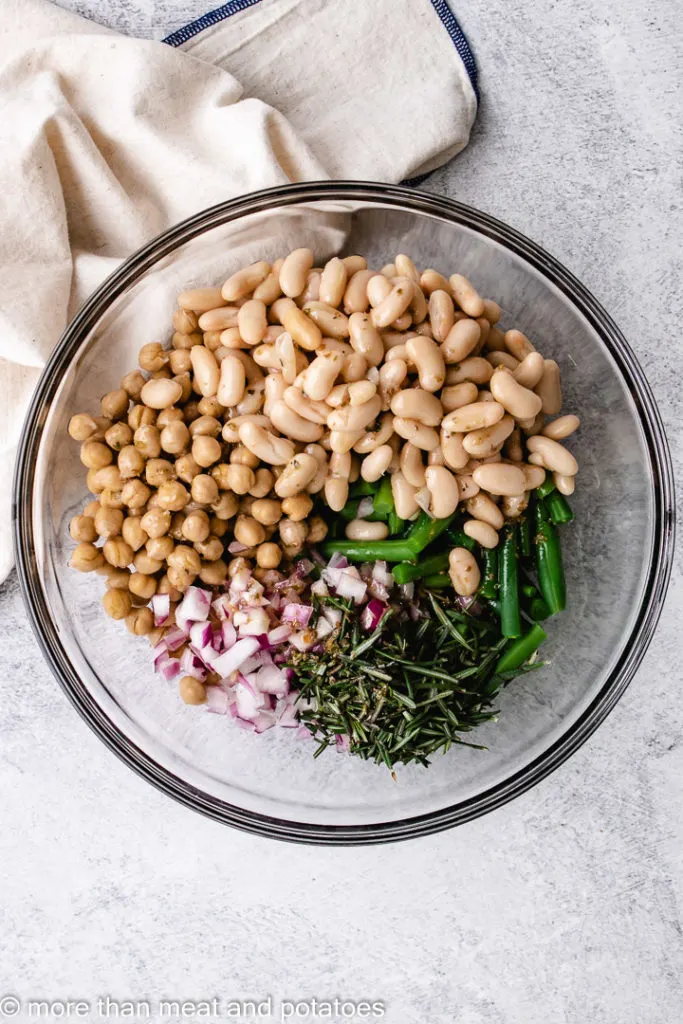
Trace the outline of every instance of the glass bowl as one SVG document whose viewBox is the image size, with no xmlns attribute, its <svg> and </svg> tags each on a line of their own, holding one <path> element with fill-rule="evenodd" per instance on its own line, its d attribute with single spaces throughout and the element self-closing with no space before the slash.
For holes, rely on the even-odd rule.
<svg viewBox="0 0 683 1024">
<path fill-rule="evenodd" d="M 657 409 L 642 371 L 616 325 L 582 285 L 541 248 L 495 219 L 458 203 L 404 188 L 355 181 L 291 185 L 228 201 L 182 222 L 133 255 L 96 291 L 67 328 L 39 383 L 22 436 L 15 483 L 15 534 L 18 569 L 33 628 L 59 682 L 82 716 L 119 757 L 164 792 L 215 819 L 255 833 L 295 841 L 331 844 L 370 843 L 414 837 L 467 821 L 522 793 L 563 762 L 589 736 L 618 700 L 640 663 L 659 617 L 671 566 L 674 520 L 670 458 Z M 102 578 L 69 570 L 68 521 L 88 499 L 77 446 L 67 435 L 68 418 L 77 411 L 96 411 L 98 398 L 135 365 L 141 344 L 166 338 L 177 292 L 189 287 L 221 282 L 241 265 L 304 245 L 313 248 L 318 264 L 335 254 L 363 253 L 378 268 L 402 250 L 422 266 L 464 273 L 503 307 L 503 324 L 520 328 L 561 365 L 566 409 L 579 412 L 583 426 L 573 445 L 581 466 L 573 524 L 563 532 L 569 599 L 567 612 L 549 622 L 548 666 L 510 684 L 498 700 L 499 720 L 481 727 L 476 738 L 487 751 L 459 748 L 435 757 L 430 768 L 400 768 L 395 782 L 387 769 L 330 751 L 314 761 L 310 740 L 296 740 L 292 730 L 272 730 L 260 736 L 238 730 L 229 720 L 180 703 L 176 687 L 153 675 L 149 646 L 101 613 Z"/>
</svg>

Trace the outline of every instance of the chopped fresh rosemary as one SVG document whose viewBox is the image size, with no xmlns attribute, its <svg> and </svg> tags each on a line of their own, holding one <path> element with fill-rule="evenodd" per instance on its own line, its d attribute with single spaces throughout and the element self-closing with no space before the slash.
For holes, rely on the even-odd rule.
<svg viewBox="0 0 683 1024">
<path fill-rule="evenodd" d="M 288 663 L 297 673 L 297 686 L 303 699 L 314 702 L 310 708 L 300 711 L 300 718 L 318 741 L 316 756 L 340 737 L 348 737 L 352 754 L 389 766 L 414 762 L 428 766 L 430 756 L 455 744 L 482 747 L 465 741 L 461 736 L 496 715 L 491 705 L 506 677 L 495 674 L 495 667 L 507 642 L 493 617 L 466 615 L 446 600 L 437 600 L 431 592 L 419 591 L 411 615 L 405 606 L 392 606 L 369 636 L 360 627 L 358 612 L 350 602 L 331 597 L 320 599 L 320 605 L 329 605 L 342 611 L 342 622 L 315 652 L 295 652 Z"/>
</svg>

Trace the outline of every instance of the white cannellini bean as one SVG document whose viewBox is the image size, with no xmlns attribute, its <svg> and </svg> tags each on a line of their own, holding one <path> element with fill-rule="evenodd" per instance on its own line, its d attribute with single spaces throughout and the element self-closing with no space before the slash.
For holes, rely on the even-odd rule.
<svg viewBox="0 0 683 1024">
<path fill-rule="evenodd" d="M 302 293 L 306 285 L 307 276 L 313 265 L 313 255 L 310 249 L 304 247 L 293 250 L 285 259 L 280 270 L 280 287 L 285 295 L 294 298 Z"/>
<path fill-rule="evenodd" d="M 499 538 L 498 533 L 494 527 L 488 523 L 477 519 L 472 519 L 466 521 L 463 525 L 463 530 L 467 536 L 469 536 L 483 547 L 489 549 L 495 548 L 499 542 Z"/>
<path fill-rule="evenodd" d="M 521 494 L 526 489 L 524 474 L 520 468 L 514 465 L 499 463 L 489 463 L 478 467 L 473 471 L 472 476 L 478 487 L 494 495 L 514 495 Z"/>
<path fill-rule="evenodd" d="M 348 539 L 360 541 L 371 541 L 382 540 L 387 537 L 389 532 L 388 525 L 382 522 L 375 522 L 359 519 L 355 519 L 350 521 L 346 527 L 345 534 Z"/>
<path fill-rule="evenodd" d="M 458 305 L 468 316 L 476 318 L 483 315 L 485 307 L 482 298 L 468 279 L 462 275 L 458 274 L 452 274 L 449 279 L 450 289 L 455 301 Z"/>
<path fill-rule="evenodd" d="M 334 257 L 326 263 L 321 275 L 319 294 L 321 301 L 335 307 L 341 304 L 348 281 L 348 270 L 343 261 L 338 257 Z"/>
<path fill-rule="evenodd" d="M 477 590 L 480 584 L 481 576 L 477 562 L 474 556 L 467 548 L 457 547 L 451 550 L 449 554 L 449 573 L 451 581 L 456 592 L 460 596 L 472 596 Z"/>
<path fill-rule="evenodd" d="M 236 406 L 243 400 L 246 382 L 246 371 L 241 361 L 229 354 L 221 361 L 219 382 L 216 394 L 218 401 L 227 408 Z"/>
<path fill-rule="evenodd" d="M 265 281 L 271 271 L 271 265 L 264 261 L 259 261 L 238 271 L 226 280 L 222 288 L 222 299 L 227 302 L 234 302 L 251 294 L 258 285 Z"/>
<path fill-rule="evenodd" d="M 459 499 L 459 488 L 457 479 L 446 466 L 436 465 L 429 465 L 425 471 L 426 486 L 430 494 L 430 512 L 436 519 L 443 519 L 453 514 L 457 507 Z"/>
<path fill-rule="evenodd" d="M 214 354 L 201 345 L 195 345 L 190 349 L 190 353 L 196 388 L 203 397 L 211 397 L 216 395 L 220 376 L 220 370 Z"/>
<path fill-rule="evenodd" d="M 374 482 L 380 479 L 389 468 L 391 464 L 394 454 L 393 449 L 390 445 L 386 444 L 378 447 L 363 459 L 360 471 L 362 478 L 369 482 Z"/>
<path fill-rule="evenodd" d="M 503 367 L 498 367 L 490 379 L 490 390 L 496 401 L 508 412 L 518 420 L 533 418 L 541 411 L 542 401 L 536 393 L 518 383 L 512 374 Z"/>
<path fill-rule="evenodd" d="M 578 464 L 574 456 L 564 446 L 548 437 L 539 435 L 527 438 L 527 447 L 529 451 L 541 457 L 544 467 L 552 472 L 556 472 L 564 476 L 574 476 L 578 471 Z"/>
<path fill-rule="evenodd" d="M 424 390 L 432 393 L 441 389 L 444 383 L 446 372 L 444 358 L 438 345 L 431 339 L 425 336 L 416 336 L 409 339 L 405 344 L 405 348 L 408 361 L 417 368 L 420 385 Z"/>
<path fill-rule="evenodd" d="M 575 415 L 571 414 L 567 414 L 545 425 L 542 431 L 543 435 L 557 441 L 563 440 L 571 435 L 579 428 L 580 422 L 579 418 Z"/>
</svg>

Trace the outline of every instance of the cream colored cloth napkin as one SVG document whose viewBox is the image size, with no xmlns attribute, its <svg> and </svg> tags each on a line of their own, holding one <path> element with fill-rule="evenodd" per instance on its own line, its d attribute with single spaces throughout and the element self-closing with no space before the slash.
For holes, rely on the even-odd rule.
<svg viewBox="0 0 683 1024">
<path fill-rule="evenodd" d="M 397 182 L 436 167 L 465 147 L 476 111 L 476 96 L 458 47 L 469 58 L 445 0 L 235 0 L 161 43 L 125 37 L 59 9 L 47 0 L 4 0 L 0 32 L 0 472 L 0 581 L 11 570 L 10 481 L 23 415 L 41 370 L 68 321 L 87 295 L 130 253 L 175 222 L 226 198 L 291 181 L 339 177 Z"/>
</svg>

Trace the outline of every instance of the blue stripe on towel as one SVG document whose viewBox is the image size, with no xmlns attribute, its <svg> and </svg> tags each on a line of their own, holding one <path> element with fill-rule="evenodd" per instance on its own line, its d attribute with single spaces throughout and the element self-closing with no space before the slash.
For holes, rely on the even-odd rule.
<svg viewBox="0 0 683 1024">
<path fill-rule="evenodd" d="M 231 0 L 220 7 L 203 15 L 199 18 L 169 35 L 162 41 L 176 48 L 188 41 L 202 31 L 260 2 L 260 0 Z M 449 35 L 463 62 L 471 82 L 475 95 L 479 99 L 476 62 L 467 40 L 446 0 L 429 0 Z"/>
</svg>

